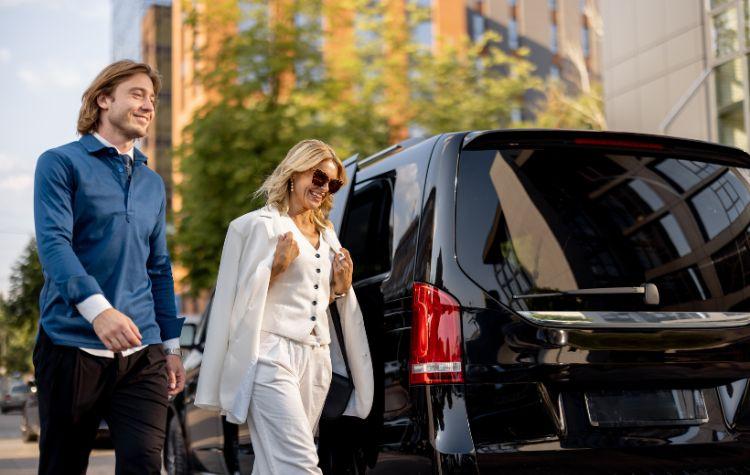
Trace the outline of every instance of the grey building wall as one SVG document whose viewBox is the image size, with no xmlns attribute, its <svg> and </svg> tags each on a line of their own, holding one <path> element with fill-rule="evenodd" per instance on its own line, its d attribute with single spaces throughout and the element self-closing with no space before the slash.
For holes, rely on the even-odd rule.
<svg viewBox="0 0 750 475">
<path fill-rule="evenodd" d="M 747 111 L 749 101 L 747 57 L 750 38 L 744 27 L 750 5 L 749 0 L 599 0 L 604 30 L 602 58 L 605 110 L 610 129 L 617 130 L 666 134 L 724 143 L 748 150 L 747 133 L 748 128 Z M 729 33 L 736 42 L 728 54 L 717 54 L 717 42 L 726 36 L 716 18 L 728 8 L 737 15 L 735 31 Z M 736 71 L 727 79 L 727 61 L 733 61 Z M 730 95 L 730 104 L 723 98 Z"/>
</svg>

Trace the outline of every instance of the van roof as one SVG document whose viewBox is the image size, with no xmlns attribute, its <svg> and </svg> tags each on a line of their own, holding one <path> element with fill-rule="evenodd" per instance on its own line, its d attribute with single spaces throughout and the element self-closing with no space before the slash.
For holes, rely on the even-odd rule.
<svg viewBox="0 0 750 475">
<path fill-rule="evenodd" d="M 699 155 L 706 158 L 713 158 L 736 165 L 745 166 L 750 165 L 750 155 L 742 150 L 733 147 L 698 140 L 660 135 L 622 132 L 544 129 L 507 129 L 503 130 L 471 131 L 464 137 L 463 150 L 479 150 L 489 148 L 513 146 L 518 147 L 537 145 L 542 142 L 548 145 L 600 148 L 610 149 L 614 148 L 630 150 L 646 150 L 684 155 Z"/>
</svg>

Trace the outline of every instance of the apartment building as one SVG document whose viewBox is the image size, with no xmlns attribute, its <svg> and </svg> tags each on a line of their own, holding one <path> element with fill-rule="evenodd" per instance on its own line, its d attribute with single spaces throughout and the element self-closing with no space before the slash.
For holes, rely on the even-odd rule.
<svg viewBox="0 0 750 475">
<path fill-rule="evenodd" d="M 642 0 L 632 1 L 602 0 L 600 4 L 603 25 L 607 32 L 603 42 L 603 78 L 607 119 L 612 129 L 668 134 L 717 142 L 749 150 L 748 137 L 750 130 L 750 71 L 748 61 L 750 54 L 750 0 Z"/>
</svg>

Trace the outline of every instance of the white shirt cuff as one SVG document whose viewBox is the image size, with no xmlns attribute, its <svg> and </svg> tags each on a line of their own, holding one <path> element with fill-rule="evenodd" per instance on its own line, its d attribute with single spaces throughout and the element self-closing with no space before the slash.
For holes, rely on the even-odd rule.
<svg viewBox="0 0 750 475">
<path fill-rule="evenodd" d="M 162 344 L 165 349 L 179 349 L 180 347 L 180 339 L 181 338 L 177 337 L 175 338 L 169 339 L 163 342 Z"/>
<path fill-rule="evenodd" d="M 96 293 L 90 296 L 75 306 L 79 312 L 89 323 L 93 323 L 93 320 L 102 312 L 113 307 L 104 296 L 105 295 Z"/>
</svg>

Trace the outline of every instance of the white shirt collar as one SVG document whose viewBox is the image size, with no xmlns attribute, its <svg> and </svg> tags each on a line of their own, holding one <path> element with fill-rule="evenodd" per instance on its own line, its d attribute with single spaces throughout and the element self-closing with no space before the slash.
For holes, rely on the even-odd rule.
<svg viewBox="0 0 750 475">
<path fill-rule="evenodd" d="M 105 146 L 115 148 L 117 151 L 117 147 L 116 147 L 96 132 L 94 132 L 93 135 L 96 138 Z M 134 157 L 134 147 L 131 147 L 129 150 L 122 154 L 129 156 L 132 161 Z M 119 154 L 119 149 L 118 152 Z"/>
</svg>

